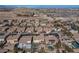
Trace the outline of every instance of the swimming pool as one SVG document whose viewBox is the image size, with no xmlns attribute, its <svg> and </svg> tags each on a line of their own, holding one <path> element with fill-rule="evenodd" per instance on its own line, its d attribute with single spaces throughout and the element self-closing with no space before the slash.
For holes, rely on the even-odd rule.
<svg viewBox="0 0 79 59">
<path fill-rule="evenodd" d="M 79 43 L 75 41 L 73 42 L 72 43 L 72 47 L 75 48 L 79 48 Z"/>
</svg>

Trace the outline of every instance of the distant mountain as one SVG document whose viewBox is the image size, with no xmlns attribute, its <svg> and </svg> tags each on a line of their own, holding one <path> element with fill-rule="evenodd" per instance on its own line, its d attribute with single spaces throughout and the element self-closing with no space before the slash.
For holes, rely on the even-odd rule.
<svg viewBox="0 0 79 59">
<path fill-rule="evenodd" d="M 17 8 L 17 6 L 9 5 L 0 5 L 0 9 L 10 9 Z"/>
<path fill-rule="evenodd" d="M 79 8 L 79 5 L 0 5 L 0 9 L 7 9 L 20 8 L 77 8 L 75 9 Z"/>
</svg>

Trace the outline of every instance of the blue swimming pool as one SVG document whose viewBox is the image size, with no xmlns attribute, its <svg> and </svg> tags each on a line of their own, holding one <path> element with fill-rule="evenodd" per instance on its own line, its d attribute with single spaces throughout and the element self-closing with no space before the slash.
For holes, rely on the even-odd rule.
<svg viewBox="0 0 79 59">
<path fill-rule="evenodd" d="M 72 42 L 73 49 L 74 48 L 79 48 L 79 43 L 74 41 L 75 42 Z"/>
</svg>

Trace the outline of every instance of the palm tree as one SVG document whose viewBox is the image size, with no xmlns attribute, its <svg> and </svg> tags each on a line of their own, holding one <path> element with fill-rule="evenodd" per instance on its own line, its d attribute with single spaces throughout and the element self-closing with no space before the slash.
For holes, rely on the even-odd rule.
<svg viewBox="0 0 79 59">
<path fill-rule="evenodd" d="M 4 44 L 5 45 L 7 41 L 5 40 L 6 41 L 1 41 L 0 44 L 0 48 L 4 48 Z"/>
<path fill-rule="evenodd" d="M 19 43 L 18 43 L 14 45 L 14 52 L 17 53 L 19 49 L 17 47 Z"/>
<path fill-rule="evenodd" d="M 33 41 L 33 37 L 32 35 L 31 44 L 31 52 L 34 53 L 35 51 L 35 43 Z"/>
<path fill-rule="evenodd" d="M 56 43 L 55 48 L 57 49 L 57 53 L 61 52 L 60 51 L 59 49 L 61 48 L 61 41 L 60 40 Z"/>
</svg>

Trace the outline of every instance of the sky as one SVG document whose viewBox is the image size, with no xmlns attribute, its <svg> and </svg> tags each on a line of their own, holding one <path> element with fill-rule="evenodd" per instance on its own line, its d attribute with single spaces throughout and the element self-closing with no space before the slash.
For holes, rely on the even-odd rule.
<svg viewBox="0 0 79 59">
<path fill-rule="evenodd" d="M 0 5 L 0 8 L 79 8 L 79 5 Z"/>
</svg>

